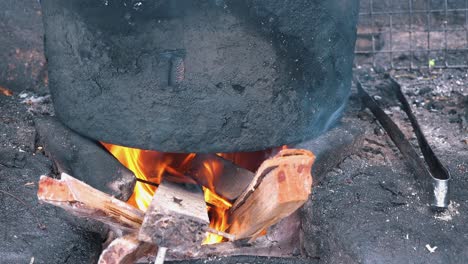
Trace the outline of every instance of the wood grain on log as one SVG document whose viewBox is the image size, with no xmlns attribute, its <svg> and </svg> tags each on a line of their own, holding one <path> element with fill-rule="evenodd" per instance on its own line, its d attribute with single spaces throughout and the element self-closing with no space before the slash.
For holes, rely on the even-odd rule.
<svg viewBox="0 0 468 264">
<path fill-rule="evenodd" d="M 62 172 L 61 179 L 55 179 L 45 176 L 41 176 L 39 183 L 38 192 L 38 200 L 58 206 L 75 215 L 82 217 L 91 218 L 109 225 L 123 231 L 135 231 L 139 229 L 143 220 L 144 212 L 126 203 L 96 189 L 68 175 Z"/>
<path fill-rule="evenodd" d="M 255 174 L 248 170 L 240 167 L 228 160 L 214 154 L 196 154 L 195 158 L 191 161 L 191 167 L 184 173 L 195 179 L 197 183 L 215 192 L 219 195 L 232 201 L 239 197 L 253 179 Z"/>
<path fill-rule="evenodd" d="M 202 242 L 209 230 L 209 219 L 203 193 L 199 185 L 181 184 L 164 181 L 160 184 L 146 213 L 92 187 L 64 173 L 60 180 L 42 176 L 39 182 L 38 198 L 42 201 L 58 206 L 77 216 L 95 219 L 118 229 L 130 233 L 113 241 L 102 254 L 100 260 L 100 264 L 121 263 L 130 263 L 147 254 L 155 254 L 157 246 L 169 248 L 170 255 L 186 258 L 208 256 L 215 252 L 222 255 L 223 247 L 227 254 L 242 254 L 242 250 L 232 243 L 202 246 Z M 310 171 L 315 158 L 311 152 L 304 150 L 287 149 L 280 152 L 274 157 L 265 161 L 260 167 L 252 181 L 235 202 L 230 211 L 230 227 L 228 231 L 235 239 L 256 238 L 266 229 L 296 211 L 307 199 L 311 192 L 312 178 Z M 265 244 L 262 248 L 271 254 L 272 247 Z"/>
<path fill-rule="evenodd" d="M 236 239 L 250 238 L 254 239 L 260 235 L 262 231 L 286 217 L 302 206 L 307 200 L 311 192 L 312 181 L 311 170 L 315 157 L 310 151 L 293 149 L 286 149 L 281 151 L 274 157 L 265 161 L 260 167 L 256 174 L 254 179 L 245 191 L 236 201 L 230 210 L 230 227 L 228 232 L 235 235 Z"/>
<path fill-rule="evenodd" d="M 98 264 L 132 264 L 141 258 L 147 255 L 156 253 L 157 246 L 153 244 L 146 243 L 138 240 L 136 234 L 130 234 L 116 239 L 112 241 L 108 247 L 101 253 Z"/>
<path fill-rule="evenodd" d="M 188 249 L 195 250 L 200 247 L 205 236 L 209 223 L 207 208 L 201 188 L 197 185 L 184 185 L 163 181 L 158 188 L 148 209 L 139 233 L 138 239 L 149 243 L 153 243 L 161 247 L 166 247 L 173 251 L 185 251 Z"/>
</svg>

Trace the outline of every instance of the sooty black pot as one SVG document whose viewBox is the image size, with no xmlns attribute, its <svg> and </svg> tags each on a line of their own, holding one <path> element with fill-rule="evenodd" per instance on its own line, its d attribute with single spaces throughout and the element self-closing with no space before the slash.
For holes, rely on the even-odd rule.
<svg viewBox="0 0 468 264">
<path fill-rule="evenodd" d="M 46 36 L 45 44 L 49 70 L 49 81 L 57 116 L 71 129 L 94 139 L 127 146 L 171 152 L 224 152 L 257 150 L 306 140 L 315 137 L 327 129 L 339 116 L 349 96 L 359 0 L 140 0 L 43 0 L 42 5 Z"/>
</svg>

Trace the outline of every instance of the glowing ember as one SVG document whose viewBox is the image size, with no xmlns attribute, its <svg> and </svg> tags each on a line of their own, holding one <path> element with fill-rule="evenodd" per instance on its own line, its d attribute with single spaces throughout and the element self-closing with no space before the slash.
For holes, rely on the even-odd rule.
<svg viewBox="0 0 468 264">
<path fill-rule="evenodd" d="M 157 188 L 154 184 L 158 184 L 161 182 L 163 175 L 170 175 L 172 180 L 177 179 L 183 182 L 187 181 L 187 177 L 182 172 L 187 171 L 196 154 L 192 153 L 188 154 L 170 153 L 166 153 L 119 146 L 106 143 L 102 143 L 105 148 L 110 152 L 125 166 L 132 171 L 139 180 L 135 186 L 134 192 L 128 202 L 134 206 L 144 211 L 147 209 Z M 206 160 L 203 164 L 203 173 L 210 181 L 208 185 L 203 187 L 204 195 L 207 206 L 210 219 L 210 227 L 219 231 L 226 231 L 228 227 L 228 210 L 232 206 L 231 202 L 216 194 L 213 182 L 223 173 L 223 168 L 219 167 L 214 161 Z M 274 150 L 261 152 L 217 154 L 251 170 L 255 171 L 263 161 L 269 157 Z M 203 243 L 208 244 L 218 243 L 223 241 L 223 237 L 209 233 Z M 152 185 L 144 182 L 155 183 Z"/>
<path fill-rule="evenodd" d="M 6 96 L 12 96 L 13 94 L 14 93 L 10 90 L 1 86 L 0 87 L 0 93 Z"/>
</svg>

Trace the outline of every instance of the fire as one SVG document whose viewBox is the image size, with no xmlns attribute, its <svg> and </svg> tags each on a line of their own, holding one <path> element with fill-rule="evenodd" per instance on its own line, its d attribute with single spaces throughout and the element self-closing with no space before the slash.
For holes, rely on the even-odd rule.
<svg viewBox="0 0 468 264">
<path fill-rule="evenodd" d="M 152 182 L 158 184 L 161 182 L 162 176 L 166 168 L 171 163 L 171 157 L 154 151 L 149 151 L 125 147 L 103 143 L 104 146 L 125 166 L 134 173 L 137 178 L 146 181 Z M 134 191 L 128 202 L 142 210 L 146 210 L 149 205 L 156 190 L 156 186 L 150 185 L 143 182 L 137 181 Z"/>
<path fill-rule="evenodd" d="M 166 153 L 125 147 L 106 143 L 102 143 L 105 148 L 110 152 L 125 166 L 132 171 L 139 180 L 135 186 L 134 193 L 127 202 L 144 211 L 147 209 L 157 188 L 155 185 L 159 184 L 166 173 L 179 178 L 183 181 L 183 176 L 182 172 L 188 167 L 196 154 L 192 153 L 188 154 Z M 228 219 L 227 212 L 231 205 L 229 201 L 216 194 L 212 183 L 209 186 L 203 187 L 204 195 L 210 217 L 210 227 L 219 231 L 225 231 L 228 227 Z M 222 168 L 217 167 L 208 160 L 203 165 L 207 176 L 213 180 L 222 172 Z M 223 237 L 214 234 L 209 233 L 203 244 L 210 244 L 222 242 Z"/>
<path fill-rule="evenodd" d="M 216 194 L 215 189 L 212 181 L 222 173 L 222 168 L 216 163 L 208 160 L 203 163 L 204 174 L 208 176 L 208 178 L 212 180 L 208 186 L 203 187 L 205 200 L 208 205 L 208 211 L 211 216 L 211 219 L 216 219 L 216 221 L 211 221 L 210 227 L 215 229 L 219 231 L 225 231 L 229 227 L 228 222 L 227 211 L 232 205 L 230 202 Z M 223 239 L 224 238 L 216 234 L 208 233 L 207 237 L 203 243 L 206 244 L 212 244 L 222 242 Z"/>
<path fill-rule="evenodd" d="M 204 195 L 206 201 L 208 205 L 208 211 L 210 215 L 210 227 L 216 230 L 221 231 L 225 231 L 229 227 L 227 213 L 232 204 L 228 201 L 219 196 L 205 187 L 203 187 Z M 203 242 L 203 244 L 212 244 L 219 243 L 223 241 L 223 237 L 212 233 L 208 233 L 206 238 Z M 215 221 L 212 220 L 215 219 Z"/>
<path fill-rule="evenodd" d="M 190 167 L 192 161 L 196 155 L 195 153 L 184 154 L 176 153 L 168 153 L 125 147 L 101 142 L 104 147 L 111 153 L 125 166 L 134 173 L 138 180 L 135 186 L 134 192 L 128 201 L 128 203 L 144 211 L 146 211 L 159 184 L 164 176 L 170 176 L 170 180 L 175 181 L 186 182 L 191 180 L 182 173 Z M 203 173 L 210 180 L 207 186 L 203 186 L 204 196 L 207 205 L 210 221 L 210 228 L 223 232 L 228 229 L 228 211 L 232 205 L 231 202 L 217 194 L 213 182 L 220 176 L 223 171 L 221 167 L 214 162 L 207 160 L 203 162 Z M 249 170 L 254 171 L 259 167 L 262 162 L 279 149 L 266 151 L 242 153 L 218 153 L 218 155 L 230 160 L 236 164 Z M 209 232 L 203 244 L 211 244 L 218 243 L 223 241 L 223 237 Z"/>
</svg>

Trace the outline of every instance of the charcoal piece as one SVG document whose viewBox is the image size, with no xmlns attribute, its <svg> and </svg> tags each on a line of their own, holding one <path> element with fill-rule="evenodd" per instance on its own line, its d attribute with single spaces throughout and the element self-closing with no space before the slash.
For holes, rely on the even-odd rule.
<svg viewBox="0 0 468 264">
<path fill-rule="evenodd" d="M 350 92 L 353 56 L 359 0 L 299 0 L 295 1 L 273 0 L 180 0 L 140 1 L 137 6 L 131 0 L 109 1 L 81 0 L 42 0 L 45 30 L 45 47 L 49 73 L 49 85 L 58 118 L 72 129 L 91 138 L 119 145 L 170 152 L 229 152 L 262 150 L 266 148 L 305 141 L 322 134 L 339 118 Z"/>
<path fill-rule="evenodd" d="M 343 123 L 318 138 L 295 145 L 294 148 L 303 148 L 311 151 L 317 156 L 314 164 L 312 167 L 312 175 L 314 180 L 313 184 L 316 185 L 320 183 L 325 176 L 325 174 L 336 166 L 347 157 L 359 151 L 364 139 L 364 129 L 350 122 L 343 122 Z"/>
<path fill-rule="evenodd" d="M 35 123 L 39 138 L 39 142 L 43 145 L 46 153 L 54 162 L 58 171 L 67 173 L 99 190 L 105 192 L 125 201 L 131 196 L 136 179 L 133 173 L 126 168 L 101 146 L 97 143 L 81 136 L 69 129 L 53 117 L 37 118 Z"/>
<path fill-rule="evenodd" d="M 17 149 L 10 148 L 0 149 L 0 165 L 11 168 L 23 168 L 25 165 L 25 153 L 21 152 Z"/>
</svg>

